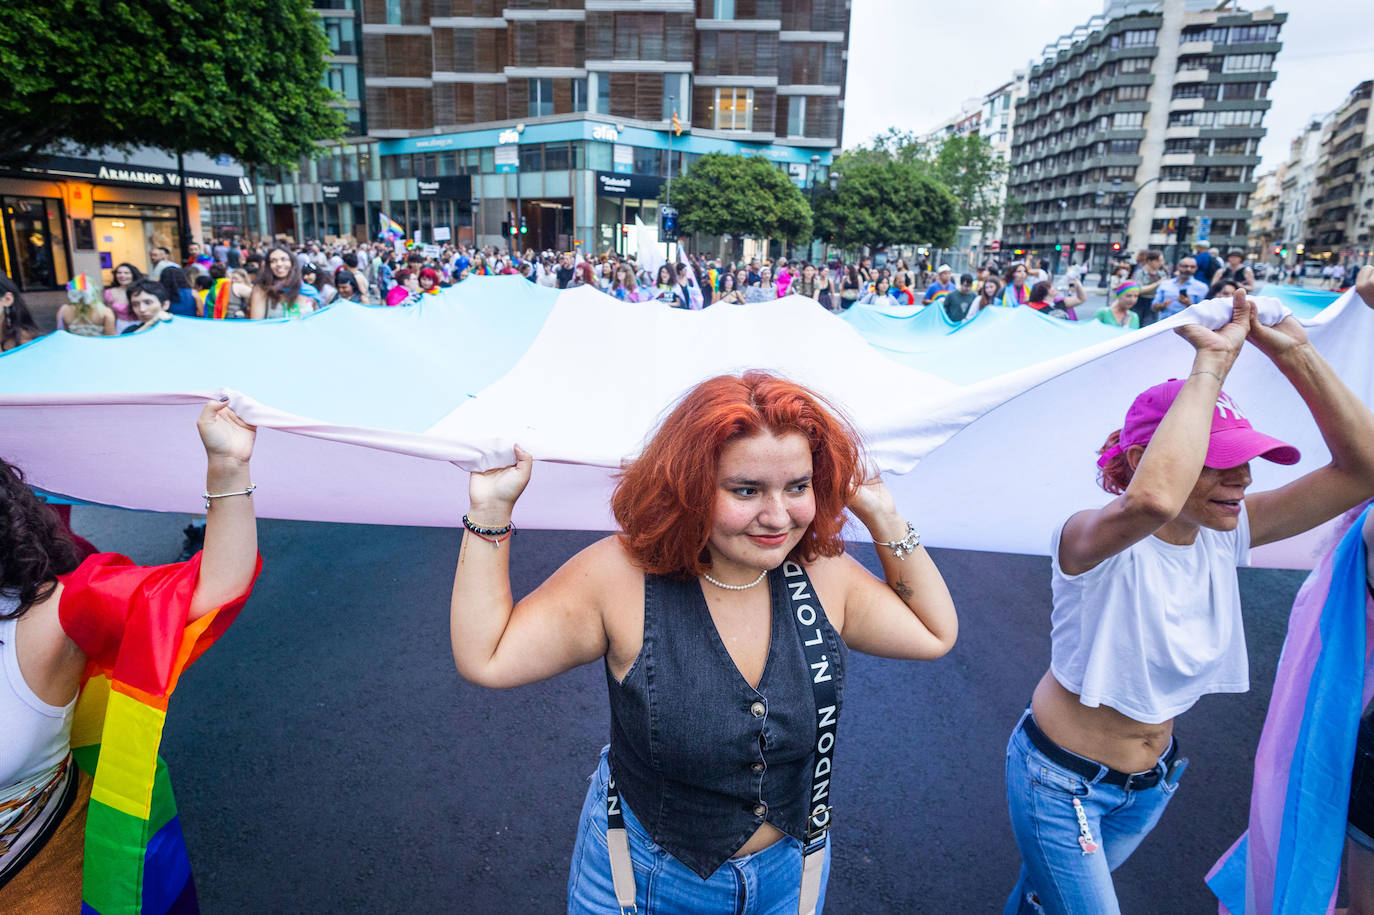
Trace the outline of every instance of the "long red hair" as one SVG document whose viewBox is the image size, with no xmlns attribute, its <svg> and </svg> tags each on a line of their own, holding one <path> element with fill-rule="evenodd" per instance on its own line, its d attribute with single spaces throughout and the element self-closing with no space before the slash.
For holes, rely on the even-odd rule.
<svg viewBox="0 0 1374 915">
<path fill-rule="evenodd" d="M 740 376 L 723 375 L 704 381 L 691 390 L 669 414 L 639 457 L 620 475 L 611 505 L 621 531 L 619 539 L 634 561 L 648 573 L 691 577 L 710 569 L 708 545 L 721 453 L 730 440 L 764 431 L 779 434 L 800 432 L 810 444 L 813 466 L 812 486 L 816 507 L 814 520 L 788 558 L 799 563 L 843 553 L 843 512 L 850 496 L 868 476 L 861 438 L 850 422 L 831 404 L 802 386 L 764 371 L 749 371 Z"/>
</svg>

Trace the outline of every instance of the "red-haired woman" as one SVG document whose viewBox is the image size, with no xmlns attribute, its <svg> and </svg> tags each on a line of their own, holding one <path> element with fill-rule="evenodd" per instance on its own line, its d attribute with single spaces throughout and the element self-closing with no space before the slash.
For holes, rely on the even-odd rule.
<svg viewBox="0 0 1374 915">
<path fill-rule="evenodd" d="M 497 689 L 532 683 L 599 659 L 606 666 L 612 733 L 585 800 L 568 883 L 568 912 L 602 913 L 633 905 L 642 913 L 766 911 L 820 911 L 828 866 L 828 785 L 848 647 L 892 658 L 934 659 L 950 650 L 958 633 L 955 609 L 939 572 L 879 478 L 868 479 L 859 435 L 824 400 L 797 384 L 761 371 L 703 381 L 683 398 L 619 481 L 611 504 L 621 531 L 581 551 L 520 603 L 513 605 L 507 569 L 511 516 L 531 474 L 532 457 L 517 447 L 515 465 L 470 476 L 470 507 L 454 585 L 451 614 L 452 645 L 458 669 L 468 680 Z M 841 532 L 847 508 L 877 541 L 885 582 L 845 555 Z"/>
<path fill-rule="evenodd" d="M 1205 694 L 1248 691 L 1248 668 L 1236 567 L 1247 564 L 1250 548 L 1298 535 L 1374 496 L 1374 417 L 1309 343 L 1302 327 L 1291 317 L 1271 327 L 1258 322 L 1243 290 L 1237 291 L 1231 321 L 1216 332 L 1194 324 L 1177 331 L 1197 350 L 1189 375 L 1148 388 L 1129 407 L 1122 429 L 1110 435 L 1099 460 L 1103 488 L 1118 497 L 1103 507 L 1076 512 L 1053 534 L 1051 663 L 1007 745 L 1006 786 L 1013 831 L 1023 860 L 1019 879 L 1003 915 L 1112 915 L 1120 912 L 1111 876 L 1157 823 L 1186 765 L 1173 734 L 1173 721 Z M 1257 431 L 1221 388 L 1247 337 L 1288 378 L 1309 409 L 1332 456 L 1331 463 L 1273 491 L 1248 494 L 1251 461 L 1258 458 L 1291 465 L 1299 460 L 1297 449 Z"/>
</svg>

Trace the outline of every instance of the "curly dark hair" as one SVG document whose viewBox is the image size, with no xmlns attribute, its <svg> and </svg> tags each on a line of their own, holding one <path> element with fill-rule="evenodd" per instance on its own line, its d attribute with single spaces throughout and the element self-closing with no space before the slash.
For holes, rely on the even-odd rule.
<svg viewBox="0 0 1374 915">
<path fill-rule="evenodd" d="M 8 619 L 20 617 L 33 605 L 50 597 L 57 586 L 57 576 L 72 572 L 79 564 L 76 548 L 53 510 L 28 488 L 20 469 L 0 459 L 0 592 L 18 596 L 19 606 L 11 613 L 0 613 L 0 618 Z"/>
</svg>

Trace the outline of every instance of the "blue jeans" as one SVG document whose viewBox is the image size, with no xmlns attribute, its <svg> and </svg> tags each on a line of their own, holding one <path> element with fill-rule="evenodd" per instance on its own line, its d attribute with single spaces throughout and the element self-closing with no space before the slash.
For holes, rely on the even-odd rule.
<svg viewBox="0 0 1374 915">
<path fill-rule="evenodd" d="M 728 860 L 705 880 L 654 843 L 621 797 L 635 880 L 637 910 L 642 915 L 795 915 L 798 908 L 802 865 L 801 842 L 788 836 L 761 851 Z M 607 749 L 603 747 L 600 764 L 591 777 L 582 812 L 568 880 L 568 915 L 605 915 L 618 912 L 606 840 L 606 788 L 609 776 Z M 823 908 L 830 865 L 830 846 L 827 838 L 818 912 Z"/>
<path fill-rule="evenodd" d="M 1012 828 L 1022 859 L 1019 879 L 1004 908 L 1003 915 L 1119 915 L 1120 909 L 1110 874 L 1126 860 L 1155 825 L 1178 786 L 1162 780 L 1152 788 L 1136 790 L 1101 783 L 1102 773 L 1091 779 L 1057 765 L 1035 748 L 1018 724 L 1009 741 L 1006 760 L 1006 789 Z M 1081 837 L 1096 846 L 1086 854 Z"/>
</svg>

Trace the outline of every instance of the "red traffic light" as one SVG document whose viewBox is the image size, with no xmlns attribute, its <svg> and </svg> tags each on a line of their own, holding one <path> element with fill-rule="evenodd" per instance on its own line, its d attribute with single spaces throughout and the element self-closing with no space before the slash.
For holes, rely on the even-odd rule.
<svg viewBox="0 0 1374 915">
<path fill-rule="evenodd" d="M 1113 242 L 1111 246 L 1112 253 L 1117 253 L 1121 251 L 1122 247 L 1121 242 Z"/>
</svg>

